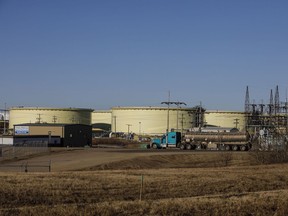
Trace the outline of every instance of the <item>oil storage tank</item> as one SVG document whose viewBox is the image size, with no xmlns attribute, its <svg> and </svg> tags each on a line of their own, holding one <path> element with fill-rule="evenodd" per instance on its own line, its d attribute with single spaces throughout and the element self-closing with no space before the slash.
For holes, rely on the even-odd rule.
<svg viewBox="0 0 288 216">
<path fill-rule="evenodd" d="M 206 110 L 204 114 L 204 121 L 206 125 L 219 127 L 236 128 L 242 131 L 245 129 L 245 114 L 244 112 L 236 111 L 230 111 L 212 110 Z"/>
<path fill-rule="evenodd" d="M 112 111 L 108 110 L 94 110 L 92 114 L 92 122 L 90 123 L 95 124 L 110 124 L 111 126 L 111 119 Z"/>
<path fill-rule="evenodd" d="M 91 125 L 91 114 L 93 111 L 93 109 L 77 108 L 58 108 L 38 107 L 11 107 L 10 110 L 10 116 L 9 129 L 13 129 L 14 125 L 29 123 L 43 123 L 74 124 L 78 124 Z"/>
<path fill-rule="evenodd" d="M 169 131 L 173 129 L 175 131 L 183 131 L 187 130 L 192 127 L 194 119 L 194 108 L 180 108 L 156 107 L 112 107 L 112 116 L 111 124 L 113 132 L 134 133 L 139 134 L 161 134 L 165 133 L 169 123 Z"/>
<path fill-rule="evenodd" d="M 92 114 L 92 126 L 93 134 L 96 136 L 108 136 L 111 130 L 111 119 L 112 121 L 111 114 L 112 116 L 111 110 L 95 110 Z"/>
</svg>

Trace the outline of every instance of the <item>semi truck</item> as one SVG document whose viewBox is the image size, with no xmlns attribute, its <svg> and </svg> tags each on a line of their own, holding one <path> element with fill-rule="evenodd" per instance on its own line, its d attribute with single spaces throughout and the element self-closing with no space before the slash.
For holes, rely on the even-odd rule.
<svg viewBox="0 0 288 216">
<path fill-rule="evenodd" d="M 162 137 L 156 138 L 151 139 L 150 146 L 150 147 L 154 149 L 169 148 L 180 148 L 181 142 L 181 133 L 179 132 L 168 132 L 168 133 L 163 135 Z"/>
<path fill-rule="evenodd" d="M 169 148 L 178 148 L 182 150 L 195 150 L 208 149 L 223 150 L 230 151 L 228 150 L 239 151 L 237 150 L 245 151 L 249 150 L 251 147 L 250 137 L 248 133 L 244 132 L 201 132 L 188 132 L 182 135 L 180 132 L 168 132 L 161 137 L 152 139 L 150 143 L 150 147 L 154 149 Z"/>
</svg>

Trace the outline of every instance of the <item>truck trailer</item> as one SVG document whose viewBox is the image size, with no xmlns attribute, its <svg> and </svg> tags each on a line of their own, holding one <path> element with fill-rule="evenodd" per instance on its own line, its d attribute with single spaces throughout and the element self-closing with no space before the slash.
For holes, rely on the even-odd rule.
<svg viewBox="0 0 288 216">
<path fill-rule="evenodd" d="M 239 151 L 237 150 L 245 151 L 249 150 L 251 147 L 250 137 L 248 133 L 242 132 L 188 132 L 182 135 L 180 132 L 168 132 L 168 133 L 159 138 L 155 138 L 151 140 L 150 147 L 155 149 L 168 148 L 178 148 L 182 150 L 195 150 L 208 149 L 223 150 L 230 151 L 228 150 Z"/>
</svg>

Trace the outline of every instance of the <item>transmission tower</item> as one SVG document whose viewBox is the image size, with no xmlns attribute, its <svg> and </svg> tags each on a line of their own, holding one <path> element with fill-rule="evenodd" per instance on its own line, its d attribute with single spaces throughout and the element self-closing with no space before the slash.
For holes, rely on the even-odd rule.
<svg viewBox="0 0 288 216">
<path fill-rule="evenodd" d="M 272 114 L 274 110 L 273 111 L 274 104 L 273 95 L 273 91 L 271 88 L 270 95 L 270 102 L 268 106 L 269 108 L 268 113 L 271 115 Z"/>
<path fill-rule="evenodd" d="M 263 99 L 259 105 L 260 110 L 260 114 L 263 114 L 264 113 L 264 109 L 265 105 L 263 101 Z"/>
<path fill-rule="evenodd" d="M 250 110 L 250 105 L 249 92 L 248 85 L 246 88 L 245 104 L 245 111 L 247 114 Z"/>
<path fill-rule="evenodd" d="M 280 101 L 279 92 L 278 85 L 276 86 L 275 99 L 274 98 L 275 106 L 275 114 L 279 113 L 280 109 L 279 111 L 280 105 Z"/>
</svg>

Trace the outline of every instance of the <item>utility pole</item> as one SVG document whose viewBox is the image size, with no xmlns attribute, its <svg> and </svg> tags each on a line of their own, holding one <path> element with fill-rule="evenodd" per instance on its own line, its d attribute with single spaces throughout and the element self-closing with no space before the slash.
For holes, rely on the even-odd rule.
<svg viewBox="0 0 288 216">
<path fill-rule="evenodd" d="M 182 107 L 179 105 L 185 105 L 186 107 L 186 103 L 182 102 L 175 102 L 175 104 L 177 107 L 177 132 L 179 128 L 178 125 L 178 120 L 179 122 L 178 117 L 179 109 Z"/>
<path fill-rule="evenodd" d="M 3 130 L 4 128 L 3 135 L 7 134 L 6 133 L 6 102 L 4 105 L 4 125 Z"/>
<path fill-rule="evenodd" d="M 168 134 L 169 130 L 169 112 L 170 104 L 172 104 L 170 101 L 170 90 L 168 93 L 168 101 L 161 102 L 161 104 L 166 104 L 167 106 L 167 123 L 166 134 Z"/>
<path fill-rule="evenodd" d="M 178 128 L 178 112 L 179 106 L 183 104 L 184 105 L 186 105 L 186 103 L 182 102 L 174 102 L 170 101 L 170 90 L 169 93 L 168 101 L 161 102 L 161 104 L 166 104 L 168 108 L 167 111 L 167 126 L 166 133 L 170 132 L 169 131 L 169 115 L 170 105 L 174 104 L 178 107 L 177 112 L 177 130 Z"/>
<path fill-rule="evenodd" d="M 38 118 L 35 118 L 38 120 L 37 123 L 41 123 L 41 115 L 43 114 L 37 114 L 38 116 Z"/>
<path fill-rule="evenodd" d="M 239 119 L 237 118 L 235 119 L 234 120 L 235 128 L 238 129 Z"/>
<path fill-rule="evenodd" d="M 117 132 L 116 127 L 116 116 L 113 116 L 114 126 L 114 132 L 116 133 Z"/>
<path fill-rule="evenodd" d="M 201 132 L 203 125 L 202 109 L 202 103 L 200 100 L 200 108 L 199 119 L 199 124 L 200 122 L 199 126 Z"/>
<path fill-rule="evenodd" d="M 181 123 L 181 136 L 183 133 L 184 119 L 184 114 L 182 112 L 181 116 L 182 114 Z"/>
<path fill-rule="evenodd" d="M 128 136 L 127 136 L 129 140 L 130 127 L 131 126 L 133 125 L 131 124 L 126 124 L 128 127 Z"/>
<path fill-rule="evenodd" d="M 57 121 L 57 116 L 54 115 L 53 118 L 52 122 L 55 124 Z"/>
<path fill-rule="evenodd" d="M 170 90 L 168 96 L 168 101 L 161 102 L 161 104 L 166 104 L 167 106 L 167 122 L 166 137 L 166 147 L 168 147 L 168 140 L 169 124 L 169 115 L 170 105 L 173 104 L 177 105 L 178 106 L 182 104 L 183 104 L 187 105 L 183 102 L 171 102 L 170 99 Z M 177 128 L 178 126 L 178 112 L 177 114 Z"/>
</svg>

